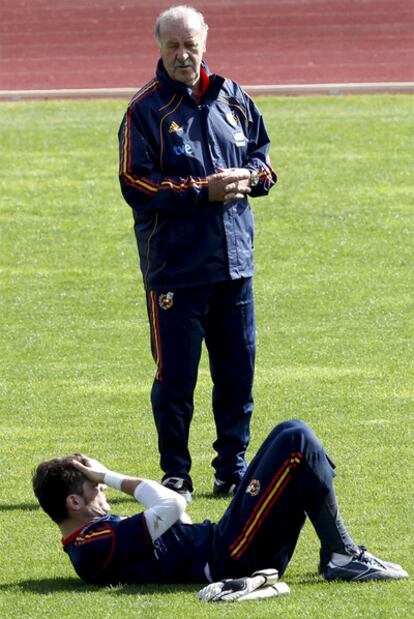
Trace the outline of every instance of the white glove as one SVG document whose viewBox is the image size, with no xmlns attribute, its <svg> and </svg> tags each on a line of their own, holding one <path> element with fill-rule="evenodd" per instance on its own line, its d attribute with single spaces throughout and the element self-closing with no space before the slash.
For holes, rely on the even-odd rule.
<svg viewBox="0 0 414 619">
<path fill-rule="evenodd" d="M 259 589 L 255 590 L 250 593 L 243 596 L 236 601 L 240 601 L 238 602 L 245 601 L 254 600 L 272 597 L 277 596 L 290 594 L 290 589 L 286 582 L 279 582 L 272 585 L 260 587 Z"/>
<path fill-rule="evenodd" d="M 210 584 L 199 591 L 198 596 L 199 600 L 204 601 L 225 601 L 229 602 L 236 601 L 242 601 L 245 599 L 255 599 L 289 593 L 291 589 L 284 583 L 277 583 L 278 579 L 278 573 L 276 569 L 270 568 L 254 572 L 251 577 L 244 577 L 236 579 L 228 579 Z"/>
</svg>

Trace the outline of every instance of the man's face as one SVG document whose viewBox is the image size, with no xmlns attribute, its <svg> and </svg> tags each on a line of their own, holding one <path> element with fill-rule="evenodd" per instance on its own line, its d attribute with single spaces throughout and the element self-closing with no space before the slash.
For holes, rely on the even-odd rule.
<svg viewBox="0 0 414 619">
<path fill-rule="evenodd" d="M 161 24 L 159 36 L 160 40 L 160 48 L 161 58 L 168 75 L 174 80 L 184 83 L 187 87 L 192 88 L 198 83 L 200 76 L 200 67 L 205 47 L 205 38 L 203 30 L 196 17 L 181 18 L 174 21 L 169 20 Z"/>
<path fill-rule="evenodd" d="M 104 484 L 96 483 L 86 480 L 83 485 L 83 492 L 82 496 L 84 503 L 84 508 L 87 515 L 93 517 L 100 517 L 106 515 L 110 510 L 110 506 L 107 501 L 105 493 L 106 486 Z"/>
</svg>

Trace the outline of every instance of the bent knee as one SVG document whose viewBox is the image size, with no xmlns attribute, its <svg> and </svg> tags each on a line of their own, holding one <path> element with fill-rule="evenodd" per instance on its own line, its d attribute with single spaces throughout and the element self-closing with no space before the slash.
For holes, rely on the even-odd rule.
<svg viewBox="0 0 414 619">
<path fill-rule="evenodd" d="M 300 419 L 293 419 L 280 424 L 280 433 L 301 451 L 305 451 L 305 447 L 313 446 L 319 448 L 322 446 L 318 438 L 310 426 L 304 421 Z"/>
</svg>

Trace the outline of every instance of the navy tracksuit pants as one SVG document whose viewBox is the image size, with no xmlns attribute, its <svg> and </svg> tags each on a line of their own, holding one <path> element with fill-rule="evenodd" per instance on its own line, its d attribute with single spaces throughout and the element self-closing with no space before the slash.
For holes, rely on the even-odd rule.
<svg viewBox="0 0 414 619">
<path fill-rule="evenodd" d="M 255 353 L 255 325 L 252 280 L 248 278 L 191 288 L 163 290 L 151 290 L 147 292 L 147 302 L 151 333 L 152 353 L 157 366 L 157 371 L 151 393 L 151 400 L 155 422 L 157 428 L 161 467 L 166 477 L 177 476 L 185 478 L 192 488 L 190 473 L 191 459 L 188 447 L 189 431 L 194 408 L 193 399 L 203 341 L 206 345 L 209 357 L 210 371 L 213 384 L 212 405 L 217 435 L 213 446 L 217 453 L 212 463 L 218 478 L 228 481 L 239 481 L 246 469 L 245 452 L 250 440 L 250 421 L 253 409 L 252 388 L 253 384 Z"/>
<path fill-rule="evenodd" d="M 326 454 L 320 442 L 308 425 L 298 419 L 279 424 L 269 435 L 250 464 L 236 494 L 222 518 L 215 527 L 212 546 L 208 563 L 212 579 L 218 580 L 224 577 L 238 577 L 251 574 L 255 570 L 274 566 L 282 576 L 291 558 L 307 514 L 314 525 L 321 542 L 321 546 L 328 554 L 332 551 L 342 551 L 347 542 L 352 543 L 345 530 L 338 530 L 337 514 L 324 515 L 326 499 L 334 496 L 333 484 L 334 466 Z"/>
</svg>

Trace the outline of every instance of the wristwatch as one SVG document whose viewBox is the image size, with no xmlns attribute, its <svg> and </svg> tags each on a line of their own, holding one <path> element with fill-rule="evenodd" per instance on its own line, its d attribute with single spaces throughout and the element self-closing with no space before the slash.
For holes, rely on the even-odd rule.
<svg viewBox="0 0 414 619">
<path fill-rule="evenodd" d="M 252 188 L 256 187 L 258 185 L 259 181 L 259 175 L 257 171 L 255 170 L 251 170 L 250 173 L 250 177 L 249 186 Z"/>
</svg>

